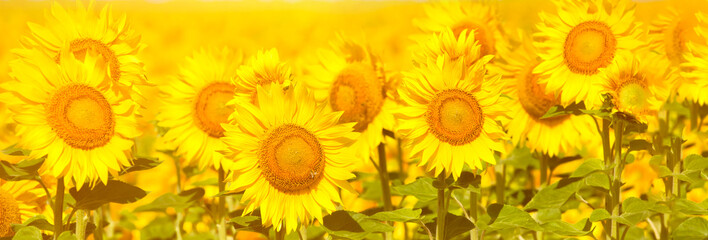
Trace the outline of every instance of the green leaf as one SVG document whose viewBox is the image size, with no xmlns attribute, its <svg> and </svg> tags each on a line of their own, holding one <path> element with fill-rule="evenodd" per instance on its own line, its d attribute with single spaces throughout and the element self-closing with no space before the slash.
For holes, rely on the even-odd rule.
<svg viewBox="0 0 708 240">
<path fill-rule="evenodd" d="M 708 214 L 708 210 L 707 210 L 699 204 L 689 200 L 680 198 L 675 200 L 675 206 L 676 210 L 685 214 L 696 215 L 703 215 Z"/>
<path fill-rule="evenodd" d="M 383 232 L 393 232 L 393 227 L 375 220 L 368 219 L 368 217 L 363 214 L 341 210 L 324 217 L 323 222 L 324 228 L 329 234 L 343 238 L 352 239 L 369 239 Z"/>
<path fill-rule="evenodd" d="M 36 227 L 32 226 L 27 226 L 29 227 L 24 227 L 20 229 L 20 230 L 16 232 L 12 239 L 15 240 L 37 239 L 42 239 L 42 237 L 40 229 Z"/>
<path fill-rule="evenodd" d="M 693 170 L 695 170 L 700 171 L 705 169 L 708 168 L 708 158 L 695 154 L 694 154 L 687 156 L 684 160 L 684 167 L 686 171 Z"/>
<path fill-rule="evenodd" d="M 154 211 L 160 212 L 164 212 L 167 208 L 172 207 L 177 211 L 181 211 L 192 206 L 204 196 L 205 192 L 203 188 L 195 188 L 186 190 L 178 195 L 171 193 L 167 193 L 159 197 L 152 202 L 148 204 L 138 207 L 133 211 L 137 212 Z"/>
<path fill-rule="evenodd" d="M 500 230 L 520 228 L 524 228 L 537 231 L 541 231 L 542 229 L 537 222 L 533 219 L 529 213 L 515 207 L 508 205 L 503 205 L 495 203 L 496 204 L 491 204 L 488 208 L 488 212 L 491 218 L 489 226 L 489 229 L 494 230 Z"/>
<path fill-rule="evenodd" d="M 590 186 L 603 188 L 604 189 L 608 190 L 610 184 L 608 176 L 603 172 L 599 172 L 590 175 L 585 178 L 585 183 Z"/>
<path fill-rule="evenodd" d="M 425 206 L 432 202 L 437 200 L 437 189 L 432 186 L 433 178 L 425 177 L 421 178 L 417 178 L 414 182 L 404 185 L 392 186 L 392 194 L 401 196 L 406 195 L 414 196 L 418 199 L 418 203 L 416 203 L 415 207 L 418 208 Z"/>
<path fill-rule="evenodd" d="M 708 238 L 708 220 L 701 217 L 694 217 L 688 219 L 684 221 L 673 231 L 672 235 L 674 239 L 679 240 L 685 239 L 687 240 L 700 239 L 704 239 Z"/>
<path fill-rule="evenodd" d="M 84 185 L 78 192 L 75 187 L 69 190 L 69 192 L 76 201 L 75 208 L 79 209 L 92 210 L 97 208 L 106 203 L 117 203 L 122 204 L 131 203 L 143 198 L 147 193 L 143 190 L 135 186 L 116 180 L 109 180 L 105 186 L 102 182 L 97 183 L 93 188 L 89 187 L 88 184 Z"/>
<path fill-rule="evenodd" d="M 58 240 L 77 240 L 77 239 L 76 235 L 71 232 L 67 231 L 66 231 L 64 232 L 63 232 L 59 235 Z"/>
<path fill-rule="evenodd" d="M 323 218 L 323 226 L 332 231 L 337 231 L 358 232 L 364 232 L 364 229 L 360 226 L 358 222 L 352 218 L 352 217 L 348 212 L 343 210 L 339 210 L 334 212 L 331 214 Z"/>
<path fill-rule="evenodd" d="M 25 160 L 21 161 L 17 164 L 13 164 L 6 161 L 0 161 L 0 179 L 8 181 L 32 180 L 40 177 L 37 171 L 41 166 L 46 158 L 37 158 L 39 159 Z"/>
<path fill-rule="evenodd" d="M 249 223 L 256 221 L 260 221 L 260 217 L 258 216 L 241 216 L 239 217 L 235 217 L 231 218 L 229 222 L 235 224 L 237 224 L 241 226 L 249 226 Z"/>
<path fill-rule="evenodd" d="M 124 175 L 124 174 L 136 171 L 141 171 L 151 169 L 161 164 L 163 162 L 158 159 L 159 158 L 145 157 L 140 157 L 133 160 L 133 165 L 128 167 L 119 173 L 120 175 Z"/>
<path fill-rule="evenodd" d="M 598 159 L 587 159 L 571 174 L 570 178 L 577 177 L 583 177 L 595 172 L 600 171 L 602 171 L 604 167 L 604 164 L 602 160 Z"/>
<path fill-rule="evenodd" d="M 176 234 L 173 220 L 167 217 L 160 217 L 155 219 L 146 226 L 140 230 L 140 235 L 141 239 L 149 239 L 153 240 L 158 239 L 174 239 L 175 234 Z"/>
<path fill-rule="evenodd" d="M 653 151 L 653 145 L 647 141 L 646 140 L 638 139 L 636 140 L 631 140 L 629 144 L 629 148 L 628 152 L 634 151 L 645 150 L 649 151 L 651 154 Z"/>
<path fill-rule="evenodd" d="M 543 224 L 542 227 L 544 232 L 549 232 L 565 236 L 584 236 L 590 233 L 590 230 L 577 229 L 576 226 L 570 224 L 566 222 L 560 220 L 556 220 Z M 587 221 L 587 219 L 584 220 Z"/>
<path fill-rule="evenodd" d="M 583 104 L 579 104 L 573 103 L 568 106 L 564 107 L 559 105 L 552 106 L 540 119 L 546 119 L 561 116 L 572 114 L 578 115 L 582 113 L 584 109 L 584 105 Z"/>
<path fill-rule="evenodd" d="M 416 221 L 420 219 L 420 215 L 422 211 L 421 209 L 402 208 L 393 211 L 381 212 L 376 213 L 369 217 L 371 219 L 382 221 L 407 222 Z"/>
<path fill-rule="evenodd" d="M 684 116 L 688 116 L 690 115 L 690 111 L 687 107 L 682 104 L 678 102 L 667 102 L 663 105 L 662 109 L 671 111 L 673 113 L 677 113 L 680 115 Z"/>
<path fill-rule="evenodd" d="M 12 230 L 16 232 L 20 229 L 27 226 L 33 226 L 38 228 L 41 230 L 49 231 L 53 231 L 53 225 L 50 223 L 48 221 L 44 215 L 37 215 L 35 216 L 30 218 L 25 221 L 24 223 L 20 224 L 12 224 Z"/>
<path fill-rule="evenodd" d="M 544 223 L 562 219 L 561 218 L 561 213 L 560 209 L 554 208 L 550 208 L 546 209 L 539 209 L 536 215 L 536 219 L 541 223 Z"/>
<path fill-rule="evenodd" d="M 549 186 L 540 190 L 529 202 L 524 209 L 527 210 L 535 209 L 554 208 L 560 208 L 568 199 L 571 196 L 580 189 L 582 183 L 581 178 L 571 178 L 567 179 L 564 179 L 552 184 Z"/>
<path fill-rule="evenodd" d="M 603 220 L 608 219 L 612 216 L 611 215 L 607 210 L 600 208 L 593 210 L 589 219 L 592 222 L 602 221 Z"/>
</svg>

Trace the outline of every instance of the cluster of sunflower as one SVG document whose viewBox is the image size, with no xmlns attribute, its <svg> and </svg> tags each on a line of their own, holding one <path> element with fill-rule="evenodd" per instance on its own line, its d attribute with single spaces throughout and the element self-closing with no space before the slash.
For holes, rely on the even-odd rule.
<svg viewBox="0 0 708 240">
<path fill-rule="evenodd" d="M 0 238 L 25 239 L 305 239 L 530 239 L 702 239 L 708 237 L 708 120 L 708 14 L 677 1 L 654 20 L 640 22 L 637 4 L 626 0 L 574 0 L 570 1 L 540 1 L 549 8 L 531 7 L 528 15 L 515 19 L 513 9 L 525 6 L 520 2 L 456 1 L 400 4 L 421 13 L 405 20 L 418 29 L 405 40 L 394 38 L 391 46 L 377 46 L 365 38 L 341 33 L 326 33 L 329 45 L 299 55 L 277 48 L 256 50 L 230 45 L 215 47 L 189 46 L 197 49 L 176 68 L 165 67 L 171 39 L 161 39 L 167 57 L 146 55 L 146 42 L 178 33 L 137 31 L 126 14 L 80 1 L 69 8 L 53 1 L 43 24 L 28 22 L 28 33 L 20 37 L 0 83 L 0 115 L 2 151 L 0 159 Z M 283 52 L 296 56 L 292 62 L 281 59 Z M 145 19 L 144 28 L 159 28 Z"/>
</svg>

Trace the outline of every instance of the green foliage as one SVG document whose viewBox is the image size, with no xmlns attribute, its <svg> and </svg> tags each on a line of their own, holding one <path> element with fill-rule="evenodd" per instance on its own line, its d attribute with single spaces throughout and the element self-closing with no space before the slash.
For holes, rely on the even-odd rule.
<svg viewBox="0 0 708 240">
<path fill-rule="evenodd" d="M 380 212 L 376 213 L 369 217 L 371 219 L 382 221 L 408 222 L 415 222 L 420 220 L 420 215 L 422 210 L 420 209 L 401 208 L 393 211 L 384 212 Z"/>
<path fill-rule="evenodd" d="M 12 239 L 15 240 L 37 239 L 42 239 L 42 235 L 39 228 L 33 226 L 29 226 L 27 227 L 21 228 L 20 230 L 16 232 Z"/>
<path fill-rule="evenodd" d="M 122 170 L 119 174 L 122 175 L 132 172 L 138 171 L 142 171 L 151 169 L 163 163 L 156 158 L 146 157 L 139 157 L 133 160 L 133 165 L 130 166 Z"/>
<path fill-rule="evenodd" d="M 704 239 L 708 238 L 708 220 L 701 217 L 694 217 L 686 220 L 681 223 L 672 234 L 672 237 L 677 240 L 681 240 L 685 239 L 687 240 L 700 239 Z"/>
<path fill-rule="evenodd" d="M 164 212 L 168 208 L 172 207 L 177 211 L 182 211 L 185 209 L 193 206 L 204 196 L 205 192 L 203 188 L 196 188 L 192 189 L 186 190 L 177 195 L 171 193 L 167 193 L 159 197 L 152 202 L 148 204 L 138 207 L 134 210 L 137 212 L 151 211 Z"/>
<path fill-rule="evenodd" d="M 490 230 L 501 230 L 519 228 L 523 228 L 537 231 L 541 231 L 542 229 L 537 222 L 533 219 L 529 213 L 522 210 L 513 206 L 497 204 L 496 203 L 490 205 L 487 210 L 487 211 L 491 218 L 488 228 Z"/>
<path fill-rule="evenodd" d="M 567 179 L 564 179 L 558 182 L 552 184 L 538 192 L 524 208 L 526 210 L 538 209 L 551 208 L 558 208 L 562 206 L 568 199 L 571 196 L 580 189 L 582 183 L 581 178 L 571 178 Z"/>
<path fill-rule="evenodd" d="M 431 184 L 434 180 L 433 178 L 424 177 L 416 179 L 414 182 L 405 185 L 393 186 L 392 189 L 392 194 L 401 196 L 406 195 L 413 196 L 418 199 L 418 201 L 415 206 L 415 208 L 419 208 L 427 205 L 437 200 L 437 189 Z"/>
<path fill-rule="evenodd" d="M 584 177 L 592 173 L 598 172 L 603 170 L 604 168 L 604 164 L 602 160 L 598 159 L 586 159 L 570 176 L 571 178 L 580 177 Z"/>
<path fill-rule="evenodd" d="M 125 204 L 134 202 L 144 197 L 147 193 L 138 187 L 116 180 L 108 180 L 106 185 L 100 182 L 96 184 L 93 188 L 86 184 L 79 191 L 75 188 L 70 189 L 69 192 L 76 201 L 74 208 L 78 209 L 91 210 L 95 209 L 106 203 L 114 203 Z"/>
<path fill-rule="evenodd" d="M 372 237 L 377 238 L 381 235 L 375 233 L 391 232 L 393 231 L 393 227 L 377 220 L 368 218 L 366 215 L 359 213 L 341 210 L 340 211 L 336 211 L 329 215 L 324 217 L 323 224 L 325 231 L 330 234 L 338 237 L 350 239 L 371 239 Z"/>
<path fill-rule="evenodd" d="M 21 229 L 25 227 L 32 226 L 45 231 L 53 231 L 54 226 L 50 223 L 48 221 L 44 215 L 37 215 L 35 216 L 30 218 L 23 223 L 21 224 L 12 224 L 12 228 L 14 232 L 18 232 Z"/>
<path fill-rule="evenodd" d="M 17 164 L 13 164 L 6 161 L 0 161 L 0 179 L 11 181 L 30 180 L 39 179 L 39 175 L 37 171 L 41 166 L 46 158 L 37 158 L 39 159 L 25 160 L 21 161 Z"/>
</svg>

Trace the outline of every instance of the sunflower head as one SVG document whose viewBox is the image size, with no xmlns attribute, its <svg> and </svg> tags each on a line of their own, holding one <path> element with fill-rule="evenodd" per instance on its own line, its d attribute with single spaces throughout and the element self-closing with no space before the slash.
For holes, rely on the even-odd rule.
<svg viewBox="0 0 708 240">
<path fill-rule="evenodd" d="M 616 61 L 616 52 L 623 50 L 633 50 L 643 44 L 640 40 L 640 32 L 634 22 L 634 5 L 624 0 L 610 2 L 598 0 L 586 1 L 555 1 L 557 7 L 557 14 L 553 15 L 545 13 L 540 14 L 542 21 L 537 26 L 540 31 L 534 35 L 535 45 L 538 50 L 538 54 L 542 61 L 534 69 L 533 74 L 540 74 L 540 82 L 546 84 L 547 91 L 559 93 L 561 103 L 565 105 L 584 101 L 587 108 L 593 107 L 600 102 L 597 85 L 601 79 L 600 71 Z"/>
<path fill-rule="evenodd" d="M 0 237 L 11 237 L 14 233 L 12 229 L 12 224 L 21 224 L 29 218 L 41 213 L 42 207 L 45 203 L 46 195 L 38 183 L 34 181 L 17 181 L 9 182 L 4 180 L 0 180 Z"/>
<path fill-rule="evenodd" d="M 705 60 L 708 56 L 708 14 L 702 13 L 695 14 L 699 24 L 695 29 L 696 33 L 700 36 L 701 40 L 691 41 L 686 44 L 688 51 L 683 56 L 685 62 L 680 65 L 682 80 L 683 80 L 678 88 L 678 96 L 680 100 L 692 101 L 703 105 L 708 104 L 708 94 L 704 94 L 708 89 L 708 81 L 705 76 L 708 74 L 708 64 Z"/>
<path fill-rule="evenodd" d="M 665 54 L 666 57 L 670 60 L 673 65 L 678 65 L 684 61 L 683 54 L 687 52 L 686 42 L 699 41 L 700 37 L 694 29 L 698 24 L 698 20 L 695 13 L 689 12 L 685 12 L 686 9 L 669 8 L 667 12 L 658 16 L 652 23 L 649 30 L 649 36 L 651 39 L 650 46 L 654 49 Z"/>
<path fill-rule="evenodd" d="M 314 219 L 322 220 L 322 211 L 328 212 L 335 211 L 335 204 L 342 202 L 336 189 L 341 188 L 352 189 L 346 180 L 354 176 L 348 171 L 355 157 L 344 150 L 360 135 L 353 131 L 354 123 L 339 124 L 339 118 L 342 113 L 327 111 L 325 105 L 316 101 L 313 96 L 303 87 L 299 85 L 283 90 L 281 85 L 272 84 L 256 87 L 258 98 L 255 104 L 244 102 L 236 107 L 235 111 L 230 117 L 231 123 L 224 126 L 226 130 L 224 141 L 235 160 L 229 175 L 233 176 L 233 182 L 229 187 L 237 191 L 245 190 L 242 200 L 249 202 L 243 214 L 247 214 L 260 207 L 263 225 L 274 225 L 278 231 L 285 222 L 288 232 L 295 230 L 299 223 L 307 225 Z"/>
<path fill-rule="evenodd" d="M 424 31 L 428 33 L 435 33 L 444 32 L 449 28 L 455 37 L 468 34 L 470 39 L 471 38 L 478 42 L 481 56 L 490 55 L 496 55 L 499 43 L 503 40 L 497 19 L 496 10 L 489 4 L 470 1 L 439 1 L 427 5 L 425 9 L 428 19 L 417 19 L 413 21 Z"/>
<path fill-rule="evenodd" d="M 164 103 L 157 117 L 160 126 L 169 128 L 164 137 L 167 142 L 175 145 L 177 154 L 183 156 L 188 164 L 192 162 L 198 162 L 201 169 L 212 166 L 218 169 L 225 163 L 223 155 L 217 152 L 224 147 L 219 138 L 224 136 L 224 130 L 221 124 L 227 123 L 229 115 L 233 113 L 233 105 L 228 103 L 234 99 L 236 88 L 234 81 L 237 69 L 241 61 L 241 54 L 225 48 L 220 50 L 214 49 L 196 51 L 191 57 L 187 58 L 186 64 L 181 68 L 179 76 L 168 83 L 162 90 Z"/>
<path fill-rule="evenodd" d="M 237 71 L 238 78 L 236 88 L 237 95 L 245 99 L 250 99 L 251 103 L 256 103 L 257 101 L 256 87 L 267 85 L 274 83 L 282 85 L 287 87 L 292 83 L 293 79 L 290 66 L 280 60 L 279 55 L 276 49 L 272 49 L 265 51 L 259 51 L 256 56 L 252 57 L 249 62 L 242 66 Z"/>
<path fill-rule="evenodd" d="M 448 56 L 453 60 L 460 58 L 462 58 L 465 66 L 469 67 L 482 56 L 480 50 L 480 46 L 472 34 L 467 34 L 468 31 L 476 31 L 466 29 L 462 30 L 464 34 L 454 34 L 452 29 L 447 28 L 439 33 L 433 34 L 428 40 L 419 43 L 420 49 L 414 53 L 413 60 L 417 65 L 426 64 L 427 59 L 436 59 L 444 54 Z"/>
<path fill-rule="evenodd" d="M 648 51 L 642 51 L 641 57 L 636 57 L 634 53 L 622 52 L 618 54 L 616 63 L 605 69 L 605 74 L 602 86 L 602 92 L 609 93 L 612 97 L 613 104 L 616 111 L 629 113 L 642 120 L 646 121 L 647 117 L 654 115 L 658 112 L 662 104 L 668 97 L 668 89 L 676 80 L 675 74 L 673 74 L 668 61 L 660 56 Z"/>
<path fill-rule="evenodd" d="M 113 90 L 121 94 L 136 94 L 135 90 L 132 89 L 134 85 L 147 85 L 143 63 L 137 57 L 138 52 L 145 46 L 140 43 L 140 36 L 131 29 L 126 22 L 126 14 L 116 16 L 108 4 L 99 11 L 95 10 L 93 1 L 86 7 L 81 1 L 77 1 L 75 8 L 65 8 L 57 2 L 52 3 L 51 10 L 46 13 L 47 23 L 43 25 L 28 23 L 32 35 L 21 40 L 24 50 L 39 50 L 51 57 L 58 63 L 63 59 L 61 55 L 64 48 L 78 59 L 83 60 L 87 52 L 95 52 L 106 65 L 105 70 L 112 85 Z"/>
</svg>

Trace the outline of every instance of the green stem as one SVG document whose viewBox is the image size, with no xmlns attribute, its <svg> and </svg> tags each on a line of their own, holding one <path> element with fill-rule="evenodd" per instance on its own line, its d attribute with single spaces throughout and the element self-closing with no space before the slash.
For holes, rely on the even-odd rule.
<svg viewBox="0 0 708 240">
<path fill-rule="evenodd" d="M 95 240 L 102 240 L 103 238 L 103 228 L 105 227 L 103 223 L 103 217 L 104 213 L 103 209 L 103 205 L 96 209 L 94 213 L 94 222 L 97 227 L 94 231 L 93 235 Z"/>
<path fill-rule="evenodd" d="M 280 231 L 276 231 L 276 240 L 284 240 L 286 235 L 286 226 L 284 222 L 283 222 L 281 226 Z"/>
<path fill-rule="evenodd" d="M 63 221 L 62 216 L 63 212 L 64 190 L 65 192 L 64 180 L 62 176 L 57 179 L 57 188 L 55 200 L 54 213 L 54 240 L 57 240 L 59 236 L 63 231 Z"/>
<path fill-rule="evenodd" d="M 540 179 L 539 186 L 541 186 L 546 183 L 548 182 L 548 160 L 549 162 L 548 156 L 545 155 L 547 154 L 540 153 L 541 158 L 540 165 Z"/>
<path fill-rule="evenodd" d="M 437 226 L 436 235 L 437 235 L 436 239 L 441 240 L 445 239 L 445 221 L 447 210 L 445 203 L 445 187 L 440 187 L 438 190 L 438 207 Z M 443 171 L 438 177 L 438 183 L 445 185 L 446 180 L 445 171 Z"/>
<path fill-rule="evenodd" d="M 217 215 L 219 219 L 219 224 L 218 228 L 219 240 L 226 240 L 226 224 L 225 217 L 226 213 L 225 202 L 225 196 L 223 193 L 225 190 L 225 172 L 222 166 L 219 170 L 219 193 L 222 193 L 219 197 L 218 206 L 218 211 Z"/>
<path fill-rule="evenodd" d="M 506 173 L 505 174 L 506 166 L 507 165 L 503 165 L 499 166 L 500 169 L 501 170 L 495 173 L 496 177 L 496 182 L 495 186 L 496 192 L 497 203 L 504 204 L 505 179 Z"/>
<path fill-rule="evenodd" d="M 86 233 L 85 235 L 86 228 L 88 221 L 88 210 L 80 209 L 76 211 L 76 235 L 78 240 L 85 240 L 86 238 Z"/>
<path fill-rule="evenodd" d="M 35 180 L 39 182 L 39 183 L 42 187 L 45 192 L 47 198 L 47 202 L 53 210 L 54 206 L 54 204 L 50 193 L 48 190 L 48 189 L 45 184 L 41 178 L 42 177 L 36 177 L 36 179 Z"/>
<path fill-rule="evenodd" d="M 604 118 L 602 120 L 602 130 L 600 133 L 602 141 L 603 149 L 603 156 L 606 168 L 607 167 L 611 166 L 611 160 L 612 156 L 610 142 L 610 138 L 609 131 L 610 121 Z M 611 194 L 608 192 L 605 196 L 605 208 L 610 214 L 613 210 L 613 201 Z M 614 224 L 609 220 L 607 220 L 603 223 L 607 239 L 611 239 L 611 232 L 607 229 L 611 230 L 611 226 Z"/>
<path fill-rule="evenodd" d="M 381 181 L 383 202 L 385 211 L 392 211 L 393 209 L 391 196 L 390 183 L 390 177 L 388 172 L 386 155 L 384 142 L 378 145 L 379 171 L 380 179 Z M 387 231 L 384 235 L 384 239 L 392 239 L 392 233 Z"/>
<path fill-rule="evenodd" d="M 470 191 L 470 208 L 469 212 L 470 218 L 474 221 L 475 227 L 471 230 L 470 235 L 470 239 L 472 240 L 476 240 L 480 239 L 478 225 L 477 226 L 478 210 L 478 194 L 474 191 Z M 479 186 L 476 182 L 473 182 L 474 186 L 475 187 L 479 188 Z"/>
<path fill-rule="evenodd" d="M 177 240 L 181 240 L 183 239 L 182 232 L 182 225 L 181 223 L 184 217 L 184 213 L 182 211 L 178 211 L 176 214 L 175 227 L 176 238 Z M 179 158 L 173 157 L 174 162 L 176 169 L 177 184 L 176 189 L 177 187 L 177 192 L 179 195 L 182 191 L 181 174 L 181 164 Z"/>
<path fill-rule="evenodd" d="M 615 148 L 616 156 L 614 160 L 615 167 L 613 173 L 613 181 L 611 187 L 613 200 L 612 202 L 613 216 L 620 216 L 621 212 L 621 207 L 620 198 L 621 175 L 623 168 L 624 162 L 623 164 L 621 154 L 622 150 L 622 142 L 624 126 L 623 125 L 623 121 L 619 119 L 614 120 L 615 142 Z M 619 223 L 612 217 L 612 235 L 614 235 L 616 239 L 620 239 L 619 227 Z"/>
</svg>

